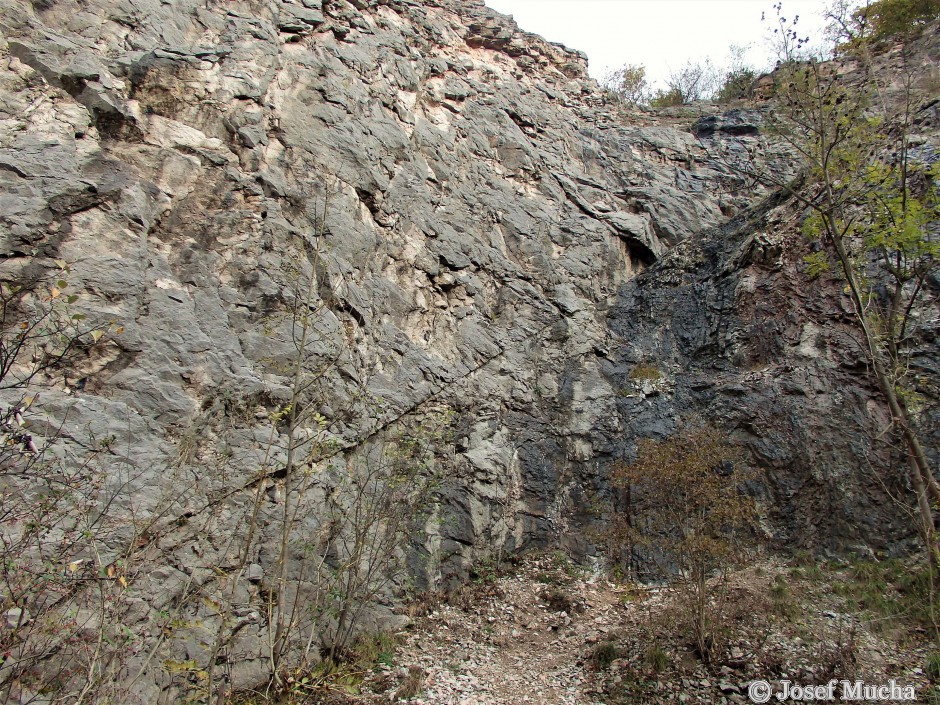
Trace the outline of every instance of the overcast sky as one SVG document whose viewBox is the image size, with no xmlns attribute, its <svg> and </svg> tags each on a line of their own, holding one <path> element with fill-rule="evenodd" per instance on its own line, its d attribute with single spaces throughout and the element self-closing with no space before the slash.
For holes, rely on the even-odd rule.
<svg viewBox="0 0 940 705">
<path fill-rule="evenodd" d="M 770 53 L 765 40 L 769 24 L 761 21 L 762 11 L 774 18 L 773 0 L 485 0 L 487 5 L 500 12 L 513 15 L 521 28 L 588 53 L 591 75 L 600 79 L 607 70 L 629 63 L 646 65 L 649 79 L 661 80 L 688 60 L 709 57 L 719 65 L 727 63 L 730 44 L 749 45 L 749 62 L 761 69 L 770 63 Z M 818 36 L 823 25 L 821 13 L 828 0 L 783 0 L 783 15 L 788 18 L 795 14 L 800 16 L 799 28 L 807 35 Z"/>
</svg>

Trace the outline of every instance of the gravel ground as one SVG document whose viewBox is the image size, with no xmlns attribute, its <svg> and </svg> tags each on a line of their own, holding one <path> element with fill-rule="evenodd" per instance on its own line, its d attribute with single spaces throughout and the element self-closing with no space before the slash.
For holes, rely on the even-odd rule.
<svg viewBox="0 0 940 705">
<path fill-rule="evenodd" d="M 558 558 L 530 558 L 506 574 L 481 579 L 447 601 L 424 606 L 401 637 L 394 664 L 373 677 L 371 702 L 408 702 L 414 705 L 617 705 L 670 702 L 721 705 L 750 702 L 747 688 L 754 679 L 769 680 L 778 690 L 783 679 L 802 684 L 826 683 L 832 678 L 860 679 L 872 685 L 892 680 L 916 687 L 919 702 L 939 702 L 923 667 L 932 648 L 923 632 L 883 633 L 870 618 L 847 611 L 843 600 L 832 592 L 834 573 L 823 580 L 791 577 L 800 573 L 779 562 L 767 561 L 731 576 L 720 644 L 709 667 L 696 656 L 675 594 L 665 588 L 615 584 L 601 577 L 585 575 Z M 410 676 L 420 692 L 407 700 L 399 688 Z"/>
</svg>

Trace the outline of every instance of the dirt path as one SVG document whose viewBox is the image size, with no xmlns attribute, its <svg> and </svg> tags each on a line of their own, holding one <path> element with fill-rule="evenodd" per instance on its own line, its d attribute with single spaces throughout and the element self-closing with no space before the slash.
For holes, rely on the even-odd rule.
<svg viewBox="0 0 940 705">
<path fill-rule="evenodd" d="M 593 690 L 592 668 L 584 662 L 591 645 L 605 639 L 623 619 L 618 590 L 605 581 L 574 577 L 547 561 L 545 565 L 529 566 L 525 576 L 504 577 L 477 587 L 464 605 L 443 605 L 418 620 L 401 649 L 398 662 L 419 665 L 426 671 L 423 694 L 412 702 L 430 705 L 513 705 L 530 702 L 545 705 L 585 705 L 602 702 Z"/>
</svg>

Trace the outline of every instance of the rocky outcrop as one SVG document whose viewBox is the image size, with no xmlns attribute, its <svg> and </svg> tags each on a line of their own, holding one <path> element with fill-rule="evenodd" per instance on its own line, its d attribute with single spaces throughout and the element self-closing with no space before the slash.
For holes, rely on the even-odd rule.
<svg viewBox="0 0 940 705">
<path fill-rule="evenodd" d="M 726 430 L 749 454 L 763 475 L 763 482 L 752 489 L 764 499 L 775 545 L 868 555 L 873 548 L 887 553 L 918 548 L 907 517 L 885 507 L 885 495 L 908 496 L 904 459 L 882 434 L 889 425 L 876 384 L 867 376 L 849 301 L 838 294 L 839 280 L 810 280 L 803 259 L 812 249 L 800 231 L 801 213 L 779 195 L 747 210 L 725 224 L 677 246 L 651 268 L 623 287 L 609 318 L 612 331 L 623 342 L 612 361 L 613 376 L 620 381 L 619 417 L 632 419 L 619 441 L 625 455 L 640 438 L 667 436 L 684 423 L 706 420 Z"/>
<path fill-rule="evenodd" d="M 69 376 L 60 404 L 89 407 L 81 421 L 113 430 L 115 417 L 137 426 L 133 443 L 166 464 L 176 455 L 167 442 L 197 426 L 220 394 L 250 407 L 283 391 L 284 379 L 266 365 L 272 348 L 262 332 L 264 315 L 277 305 L 297 244 L 314 238 L 322 216 L 329 293 L 323 349 L 342 348 L 346 369 L 333 380 L 334 409 L 362 385 L 388 404 L 386 417 L 335 422 L 334 432 L 349 446 L 375 426 L 439 397 L 458 407 L 462 421 L 460 512 L 469 518 L 459 543 L 472 546 L 494 529 L 486 495 L 513 473 L 527 475 L 515 543 L 548 536 L 560 520 L 557 475 L 575 477 L 559 467 L 592 459 L 596 452 L 583 435 L 604 424 L 614 432 L 613 391 L 598 365 L 610 344 L 604 310 L 622 285 L 676 242 L 721 220 L 720 169 L 691 134 L 671 127 L 618 127 L 602 109 L 602 96 L 586 76 L 583 56 L 519 31 L 512 23 L 476 3 L 376 4 L 292 4 L 87 7 L 58 3 L 46 8 L 9 7 L 3 158 L 11 175 L 4 221 L 7 277 L 62 259 L 70 263 L 84 309 L 99 320 L 117 320 L 125 329 L 101 358 Z"/>
<path fill-rule="evenodd" d="M 769 469 L 767 489 L 788 539 L 855 541 L 862 534 L 894 535 L 876 508 L 877 488 L 856 478 L 857 445 L 868 431 L 875 394 L 852 376 L 859 361 L 843 361 L 809 295 L 794 301 L 796 265 L 772 227 L 728 218 L 747 209 L 761 194 L 741 185 L 732 162 L 755 155 L 794 167 L 758 140 L 759 115 L 747 113 L 698 120 L 623 122 L 587 75 L 584 56 L 527 33 L 475 0 L 230 0 L 0 1 L 0 170 L 5 176 L 0 192 L 0 278 L 39 283 L 67 262 L 80 309 L 101 326 L 121 326 L 75 365 L 46 378 L 35 432 L 60 433 L 59 446 L 79 455 L 92 438 L 110 438 L 105 456 L 118 508 L 136 519 L 115 535 L 113 551 L 147 525 L 146 561 L 157 568 L 136 578 L 138 624 L 198 588 L 206 592 L 233 563 L 230 539 L 242 525 L 264 450 L 281 453 L 287 441 L 273 417 L 290 398 L 291 324 L 281 313 L 297 308 L 291 284 L 315 269 L 316 334 L 311 355 L 323 361 L 317 399 L 334 465 L 359 462 L 377 433 L 409 415 L 444 406 L 456 413 L 439 514 L 413 568 L 425 586 L 461 579 L 471 561 L 490 552 L 560 542 L 590 550 L 570 527 L 589 520 L 590 504 L 605 492 L 609 464 L 631 453 L 636 437 L 667 434 L 688 408 L 714 411 Z M 241 624 L 235 682 L 250 682 L 264 661 L 261 619 Z M 244 581 L 253 595 L 275 562 L 273 530 L 263 536 Z M 168 685 L 154 669 L 135 684 L 144 700 Z M 663 377 L 641 384 L 629 374 L 639 361 L 652 361 Z M 188 659 L 205 659 L 209 636 L 196 634 L 183 645 Z M 318 494 L 310 492 L 309 521 L 316 525 Z M 278 511 L 274 485 L 261 515 Z"/>
</svg>

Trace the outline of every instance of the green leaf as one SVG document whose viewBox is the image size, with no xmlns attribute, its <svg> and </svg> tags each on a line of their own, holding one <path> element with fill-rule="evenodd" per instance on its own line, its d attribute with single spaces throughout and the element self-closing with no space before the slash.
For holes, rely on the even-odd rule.
<svg viewBox="0 0 940 705">
<path fill-rule="evenodd" d="M 824 273 L 830 271 L 830 265 L 827 254 L 823 251 L 807 254 L 803 259 L 807 266 L 806 273 L 812 280 Z"/>
</svg>

